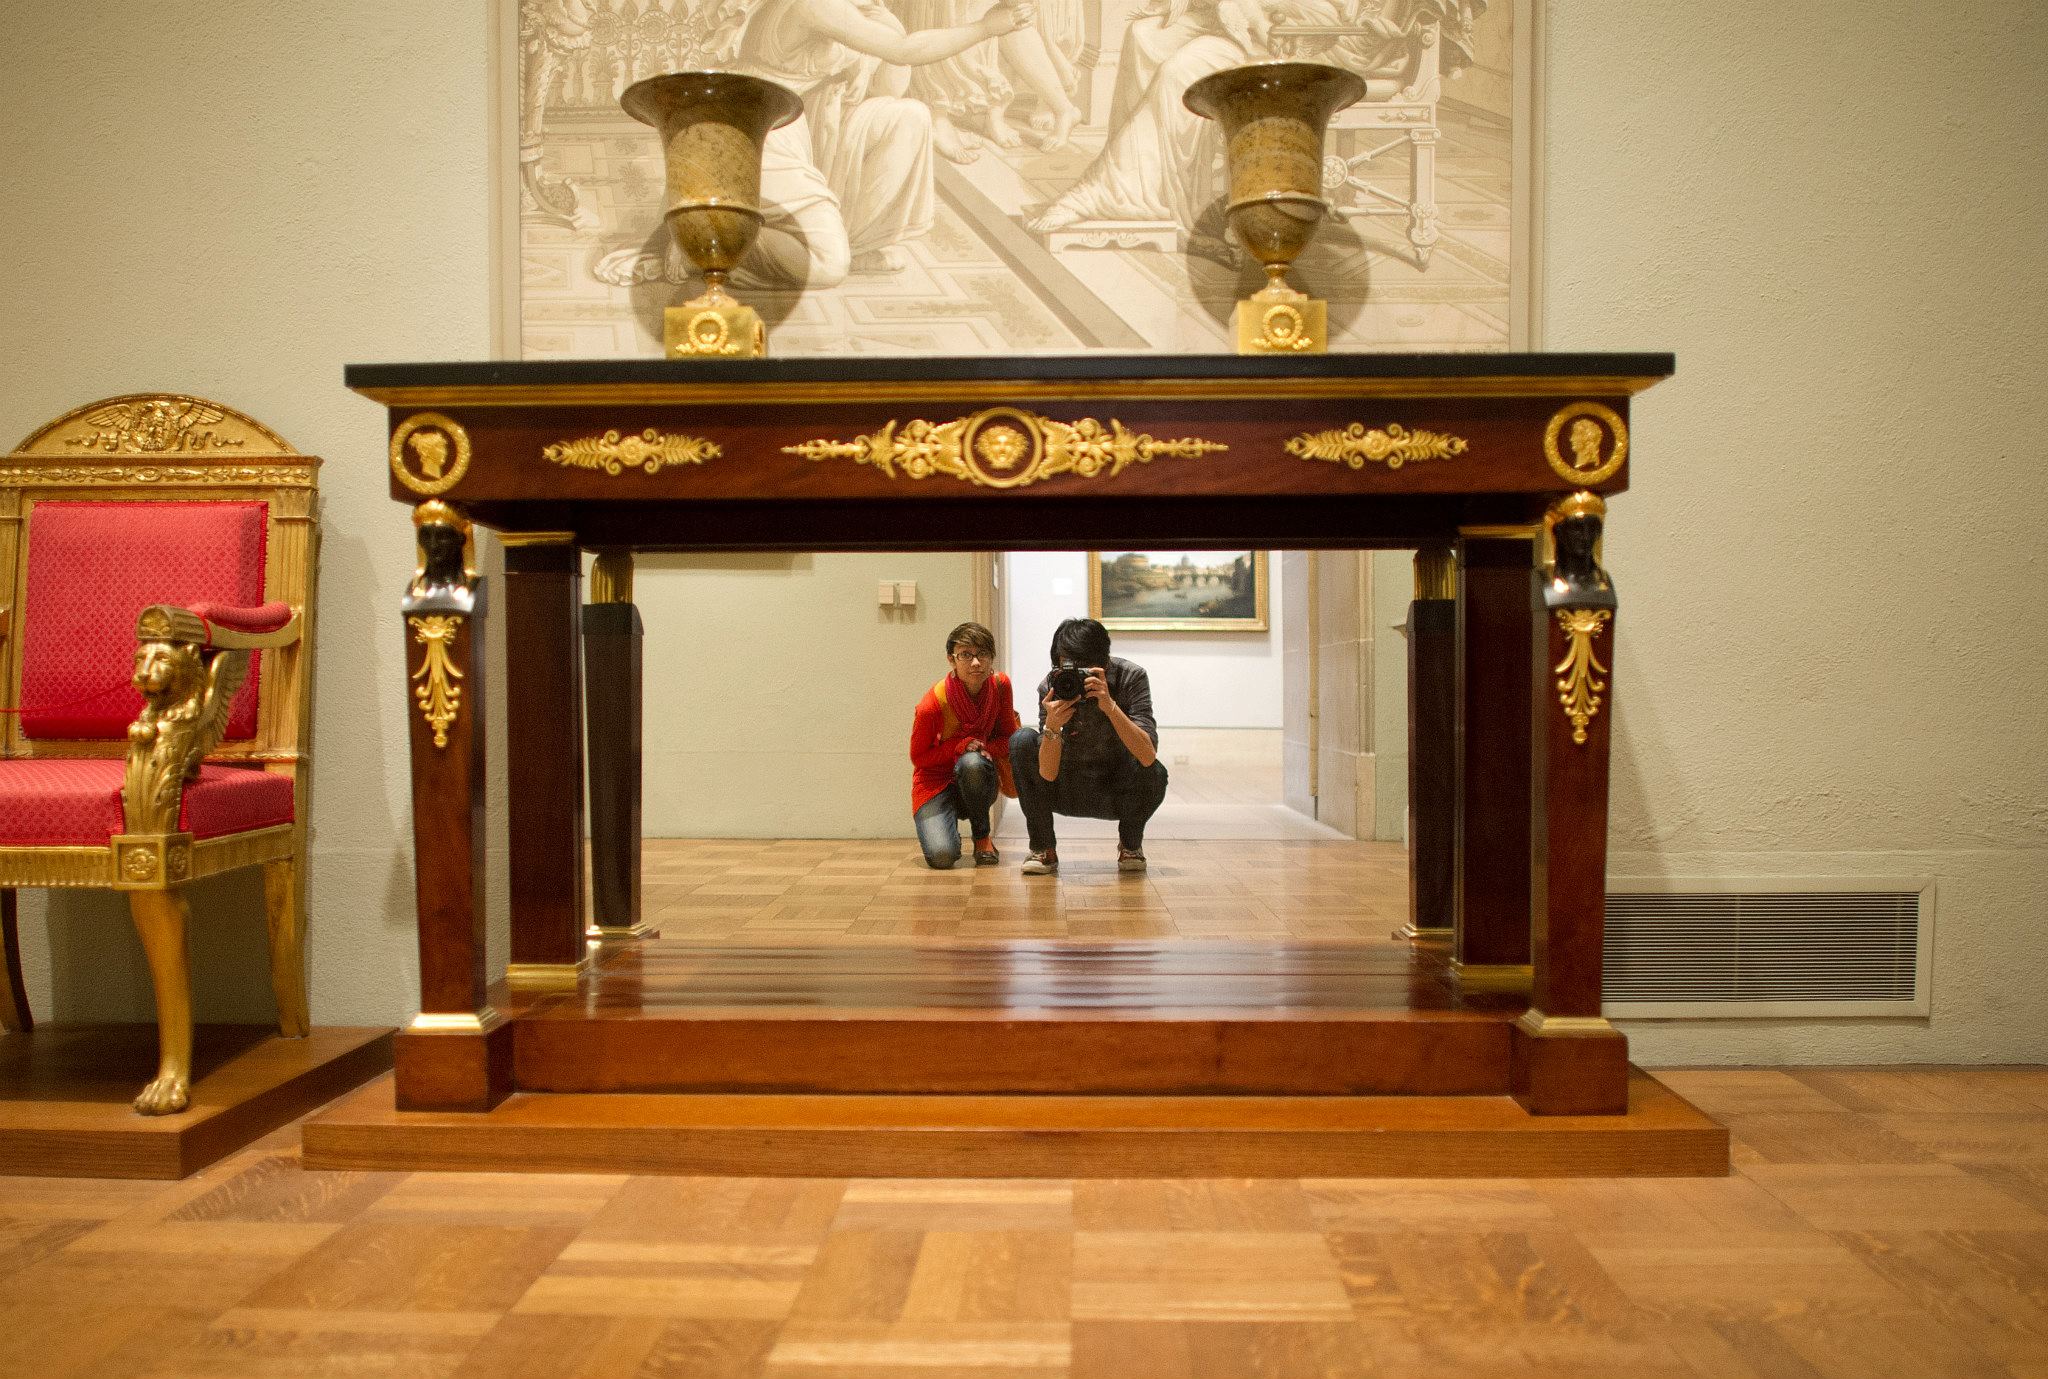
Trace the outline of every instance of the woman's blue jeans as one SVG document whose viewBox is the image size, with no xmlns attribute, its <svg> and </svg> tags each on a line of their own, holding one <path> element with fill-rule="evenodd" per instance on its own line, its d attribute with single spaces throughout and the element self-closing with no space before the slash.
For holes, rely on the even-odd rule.
<svg viewBox="0 0 2048 1379">
<path fill-rule="evenodd" d="M 920 846 L 927 864 L 934 869 L 950 869 L 959 859 L 961 851 L 958 824 L 963 815 L 968 819 L 972 836 L 978 841 L 991 836 L 991 810 L 999 789 L 998 771 L 992 759 L 981 752 L 966 752 L 956 760 L 953 783 L 916 810 L 914 816 Z"/>
</svg>

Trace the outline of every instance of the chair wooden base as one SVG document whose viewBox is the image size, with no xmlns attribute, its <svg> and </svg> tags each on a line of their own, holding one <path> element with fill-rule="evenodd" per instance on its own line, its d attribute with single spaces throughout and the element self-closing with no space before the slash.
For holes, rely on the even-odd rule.
<svg viewBox="0 0 2048 1379">
<path fill-rule="evenodd" d="M 311 1119 L 304 1128 L 304 1163 L 314 1169 L 648 1173 L 782 1177 L 1638 1177 L 1725 1176 L 1729 1170 L 1728 1132 L 1647 1074 L 1635 1071 L 1626 1116 L 1531 1116 L 1506 1097 L 1364 1097 L 872 1096 L 517 1093 L 489 1113 L 399 1112 L 390 1079 L 380 1079 Z"/>
<path fill-rule="evenodd" d="M 32 1033 L 0 1035 L 0 1173 L 33 1176 L 178 1179 L 187 1176 L 390 1068 L 392 1031 L 384 1028 L 315 1027 L 306 1038 L 284 1039 L 267 1026 L 202 1025 L 195 1030 L 190 1105 L 182 1113 L 142 1116 L 131 1105 L 135 1087 L 151 1078 L 158 1063 L 158 1032 L 153 1024 L 41 1027 Z"/>
</svg>

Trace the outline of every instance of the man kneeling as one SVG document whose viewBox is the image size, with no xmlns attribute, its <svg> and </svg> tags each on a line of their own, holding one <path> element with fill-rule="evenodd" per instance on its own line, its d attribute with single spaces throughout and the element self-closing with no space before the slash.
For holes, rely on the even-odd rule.
<svg viewBox="0 0 2048 1379">
<path fill-rule="evenodd" d="M 920 846 L 927 864 L 934 869 L 950 869 L 960 857 L 958 822 L 963 814 L 969 820 L 976 866 L 994 865 L 1000 860 L 991 832 L 991 810 L 999 792 L 1014 796 L 1009 757 L 1011 736 L 1018 726 L 1009 678 L 994 671 L 995 642 L 988 628 L 970 621 L 957 626 L 947 637 L 949 672 L 922 697 L 914 713 L 910 752 L 913 768 L 913 810 Z"/>
<path fill-rule="evenodd" d="M 1163 801 L 1169 775 L 1157 752 L 1157 732 L 1147 674 L 1140 666 L 1110 655 L 1111 640 L 1103 624 L 1092 619 L 1068 619 L 1055 630 L 1051 646 L 1052 672 L 1039 684 L 1040 728 L 1020 728 L 1011 739 L 1010 754 L 1020 807 L 1028 825 L 1030 854 L 1022 869 L 1026 874 L 1052 874 L 1058 867 L 1053 815 L 1116 819 L 1119 833 L 1119 871 L 1144 871 L 1143 834 L 1147 822 Z"/>
</svg>

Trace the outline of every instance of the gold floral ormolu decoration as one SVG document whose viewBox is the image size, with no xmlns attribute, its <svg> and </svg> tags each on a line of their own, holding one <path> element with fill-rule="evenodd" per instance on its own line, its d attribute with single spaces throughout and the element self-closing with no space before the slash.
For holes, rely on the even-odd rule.
<svg viewBox="0 0 2048 1379">
<path fill-rule="evenodd" d="M 439 413 L 423 412 L 408 417 L 393 430 L 389 445 L 390 466 L 399 483 L 412 492 L 430 496 L 452 489 L 465 475 L 471 459 L 471 441 L 465 429 L 457 422 Z"/>
<path fill-rule="evenodd" d="M 1554 472 L 1572 484 L 1587 486 L 1598 484 L 1615 475 L 1626 461 L 1629 446 L 1627 425 L 1618 413 L 1603 404 L 1583 400 L 1562 408 L 1549 420 L 1544 441 L 1545 456 Z M 1559 448 L 1561 439 L 1572 453 L 1568 459 Z"/>
<path fill-rule="evenodd" d="M 1300 434 L 1289 439 L 1285 446 L 1290 455 L 1345 464 L 1357 471 L 1368 461 L 1385 464 L 1389 470 L 1398 470 L 1409 462 L 1453 457 L 1467 452 L 1468 442 L 1463 438 L 1425 430 L 1411 431 L 1397 423 L 1369 430 L 1356 421 L 1343 429 Z"/>
<path fill-rule="evenodd" d="M 783 451 L 817 461 L 836 457 L 874 466 L 892 480 L 898 473 L 917 481 L 940 474 L 991 488 L 1016 488 L 1069 473 L 1081 478 L 1113 477 L 1132 465 L 1163 457 L 1190 458 L 1227 449 L 1225 444 L 1196 438 L 1159 439 L 1131 431 L 1113 417 L 1106 426 L 1092 417 L 1068 423 L 1000 406 L 941 424 L 918 419 L 900 425 L 892 420 L 876 432 L 848 441 L 820 439 L 783 447 Z"/>
<path fill-rule="evenodd" d="M 1558 623 L 1571 640 L 1565 658 L 1552 669 L 1560 677 L 1556 683 L 1560 703 L 1573 727 L 1573 742 L 1582 745 L 1587 742 L 1587 727 L 1599 711 L 1606 682 L 1598 677 L 1608 672 L 1594 653 L 1593 644 L 1612 615 L 1609 609 L 1558 608 L 1553 611 Z"/>
<path fill-rule="evenodd" d="M 719 445 L 701 437 L 667 433 L 651 427 L 635 435 L 626 436 L 617 430 L 607 430 L 603 435 L 553 443 L 544 448 L 542 457 L 555 464 L 573 468 L 597 469 L 614 476 L 629 468 L 640 469 L 651 476 L 665 467 L 680 464 L 702 464 L 705 460 L 718 458 L 723 453 Z"/>
<path fill-rule="evenodd" d="M 411 678 L 421 682 L 414 687 L 414 694 L 423 717 L 434 734 L 434 744 L 438 749 L 447 747 L 449 728 L 460 715 L 461 687 L 455 683 L 464 675 L 451 661 L 448 648 L 461 629 L 464 618 L 452 615 L 426 615 L 407 618 L 416 640 L 424 646 L 425 652 L 421 665 Z"/>
</svg>

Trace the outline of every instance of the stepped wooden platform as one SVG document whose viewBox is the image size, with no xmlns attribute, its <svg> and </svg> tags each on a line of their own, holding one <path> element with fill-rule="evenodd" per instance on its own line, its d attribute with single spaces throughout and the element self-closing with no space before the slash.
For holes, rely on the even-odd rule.
<svg viewBox="0 0 2048 1379">
<path fill-rule="evenodd" d="M 1532 1116 L 1512 1100 L 1511 1027 L 1527 1003 L 1517 996 L 1460 994 L 1448 979 L 1442 944 L 1178 941 L 1105 944 L 1037 941 L 799 946 L 660 941 L 619 946 L 573 992 L 492 994 L 509 1019 L 514 1095 L 488 1112 L 398 1111 L 389 1079 L 367 1088 L 306 1124 L 305 1160 L 313 1168 L 728 1173 L 768 1176 L 1206 1176 L 1717 1175 L 1727 1172 L 1727 1133 L 1646 1075 L 1634 1075 L 1625 1116 Z"/>
<path fill-rule="evenodd" d="M 164 1116 L 142 1116 L 130 1104 L 157 1069 L 157 1031 L 154 1023 L 45 1027 L 0 1038 L 0 1174 L 63 1177 L 178 1179 L 195 1172 L 390 1068 L 393 1030 L 386 1028 L 315 1027 L 306 1039 L 282 1039 L 271 1026 L 202 1025 L 195 1028 L 191 1101 L 186 1111 Z"/>
</svg>

